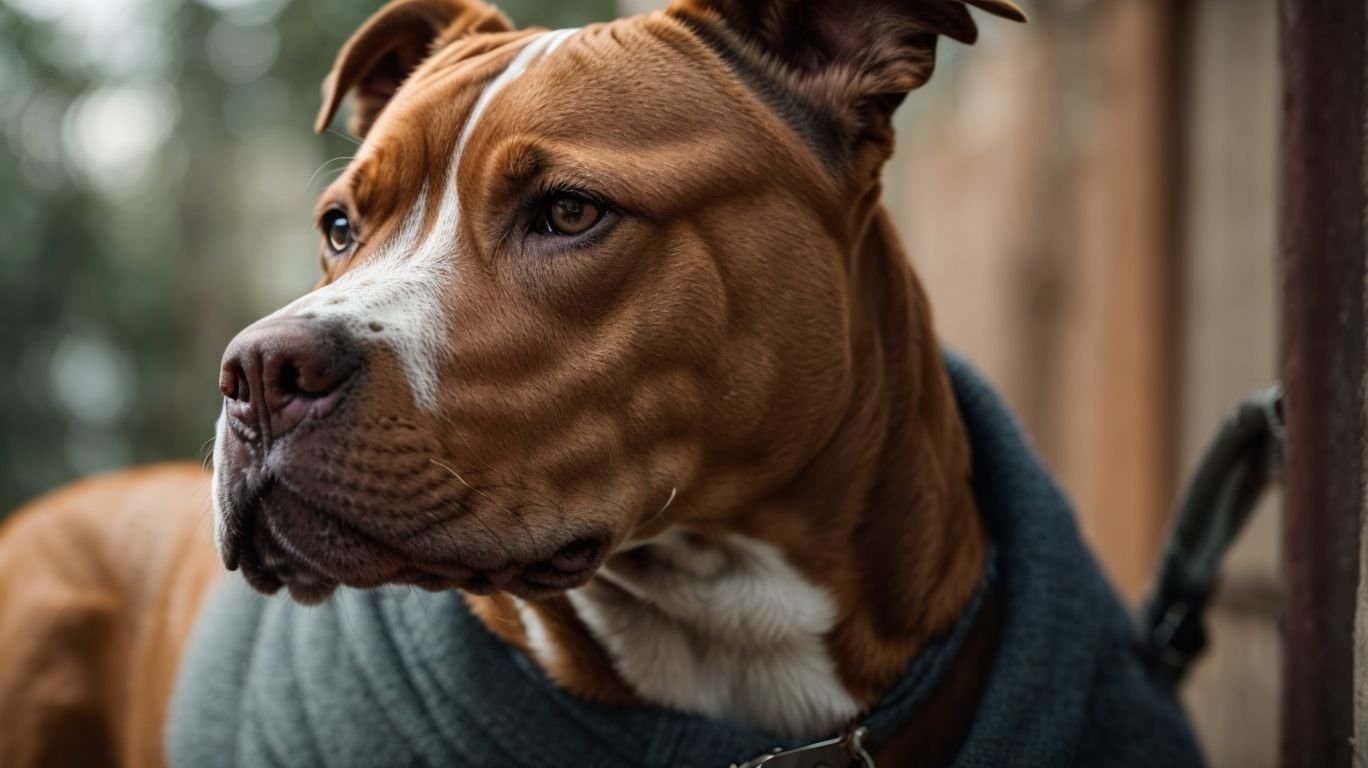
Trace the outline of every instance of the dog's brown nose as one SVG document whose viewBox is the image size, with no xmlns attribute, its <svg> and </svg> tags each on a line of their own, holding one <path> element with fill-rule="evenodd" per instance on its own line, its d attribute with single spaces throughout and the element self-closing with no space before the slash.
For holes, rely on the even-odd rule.
<svg viewBox="0 0 1368 768">
<path fill-rule="evenodd" d="M 307 419 L 323 418 L 340 402 L 349 382 L 361 367 L 362 357 L 348 333 L 338 327 L 292 318 L 257 324 L 239 334 L 227 347 L 222 363 L 218 387 L 226 399 L 226 414 L 236 421 L 242 435 L 253 442 L 267 443 L 282 436 Z"/>
</svg>

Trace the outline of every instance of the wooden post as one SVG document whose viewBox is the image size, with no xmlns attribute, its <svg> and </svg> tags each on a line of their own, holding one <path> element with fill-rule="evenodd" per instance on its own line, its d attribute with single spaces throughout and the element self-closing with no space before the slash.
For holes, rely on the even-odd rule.
<svg viewBox="0 0 1368 768">
<path fill-rule="evenodd" d="M 1353 762 L 1354 710 L 1354 631 L 1365 457 L 1363 432 L 1365 245 L 1364 143 L 1365 131 L 1365 7 L 1362 0 L 1281 0 L 1281 56 L 1284 74 L 1283 157 L 1281 215 L 1284 326 L 1283 363 L 1287 417 L 1285 566 L 1286 590 L 1282 765 L 1286 766 L 1350 766 Z"/>
</svg>

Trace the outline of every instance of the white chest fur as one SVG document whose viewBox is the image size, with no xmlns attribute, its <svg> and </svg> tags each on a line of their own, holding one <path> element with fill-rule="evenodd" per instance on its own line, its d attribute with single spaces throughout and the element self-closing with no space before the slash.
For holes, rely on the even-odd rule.
<svg viewBox="0 0 1368 768">
<path fill-rule="evenodd" d="M 837 731 L 858 713 L 858 706 L 840 680 L 824 640 L 837 618 L 834 598 L 802 577 L 771 544 L 730 534 L 720 542 L 705 541 L 687 532 L 669 531 L 613 559 L 587 587 L 570 592 L 570 599 L 584 622 L 611 657 L 623 678 L 646 702 L 759 728 L 790 737 L 817 737 Z"/>
</svg>

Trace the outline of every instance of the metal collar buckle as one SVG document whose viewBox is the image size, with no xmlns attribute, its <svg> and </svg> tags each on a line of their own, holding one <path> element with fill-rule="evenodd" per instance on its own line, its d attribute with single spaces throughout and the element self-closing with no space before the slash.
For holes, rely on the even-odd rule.
<svg viewBox="0 0 1368 768">
<path fill-rule="evenodd" d="M 776 750 L 769 754 L 759 756 L 740 764 L 732 764 L 731 768 L 827 768 L 875 768 L 875 763 L 863 746 L 869 731 L 863 727 L 854 727 L 839 737 L 788 750 Z"/>
</svg>

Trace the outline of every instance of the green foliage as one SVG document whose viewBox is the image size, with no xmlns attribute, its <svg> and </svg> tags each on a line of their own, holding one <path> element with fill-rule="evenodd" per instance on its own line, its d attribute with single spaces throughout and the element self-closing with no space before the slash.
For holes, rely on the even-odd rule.
<svg viewBox="0 0 1368 768">
<path fill-rule="evenodd" d="M 364 0 L 0 0 L 0 328 L 0 517 L 29 497 L 83 474 L 134 463 L 203 456 L 220 403 L 216 385 L 219 355 L 237 329 L 309 289 L 316 278 L 316 248 L 311 218 L 313 197 L 342 166 L 355 147 L 339 134 L 312 135 L 320 82 L 343 39 L 380 4 Z M 614 16 L 612 0 L 519 0 L 500 4 L 517 23 L 561 27 Z"/>
</svg>

